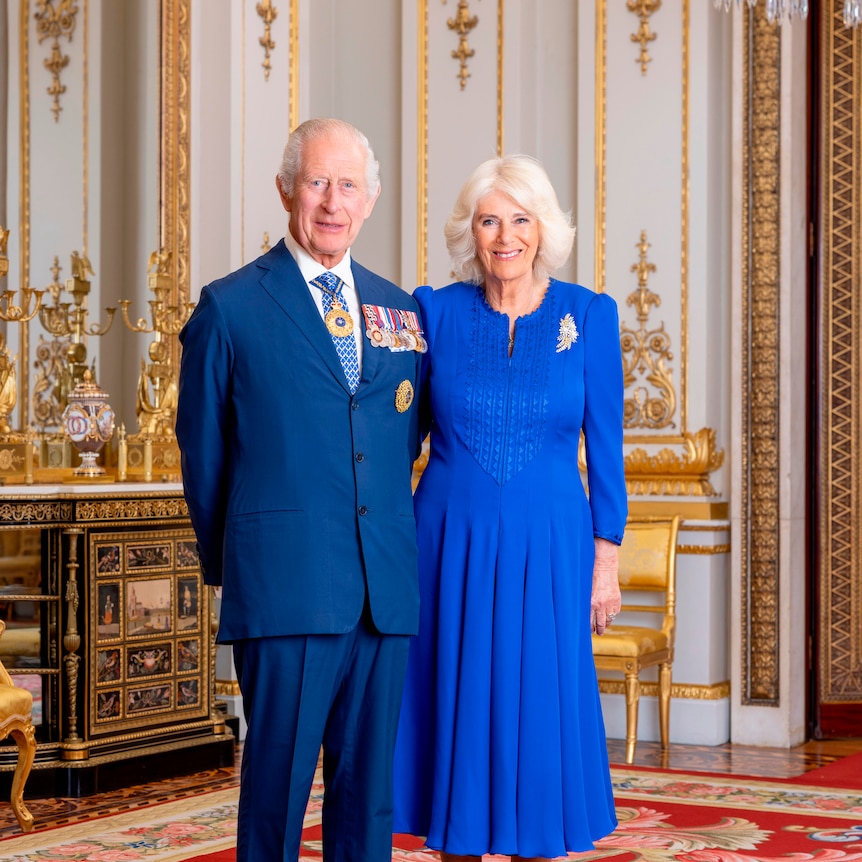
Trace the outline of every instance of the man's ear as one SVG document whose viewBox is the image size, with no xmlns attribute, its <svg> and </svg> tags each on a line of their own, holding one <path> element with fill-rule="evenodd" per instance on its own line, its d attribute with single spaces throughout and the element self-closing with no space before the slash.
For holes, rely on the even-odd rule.
<svg viewBox="0 0 862 862">
<path fill-rule="evenodd" d="M 287 212 L 291 212 L 292 206 L 292 197 L 287 194 L 283 189 L 279 176 L 276 174 L 275 182 L 283 207 Z"/>
</svg>

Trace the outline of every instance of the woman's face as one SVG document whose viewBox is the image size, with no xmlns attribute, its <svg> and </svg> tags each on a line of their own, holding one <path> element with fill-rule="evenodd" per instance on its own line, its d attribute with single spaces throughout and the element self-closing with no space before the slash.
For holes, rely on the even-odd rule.
<svg viewBox="0 0 862 862">
<path fill-rule="evenodd" d="M 473 220 L 473 228 L 478 258 L 488 278 L 503 281 L 511 281 L 526 278 L 532 280 L 533 263 L 539 247 L 539 224 L 537 219 L 506 194 L 494 191 L 479 200 Z"/>
</svg>

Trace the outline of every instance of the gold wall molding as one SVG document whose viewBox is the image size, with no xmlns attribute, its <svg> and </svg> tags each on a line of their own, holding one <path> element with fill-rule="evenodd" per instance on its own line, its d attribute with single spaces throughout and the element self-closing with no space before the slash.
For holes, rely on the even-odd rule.
<svg viewBox="0 0 862 862">
<path fill-rule="evenodd" d="M 290 50 L 289 95 L 289 131 L 291 132 L 299 125 L 299 59 L 300 55 L 299 36 L 299 0 L 290 0 L 290 12 L 289 35 Z"/>
<path fill-rule="evenodd" d="M 417 245 L 417 284 L 423 285 L 428 283 L 428 162 L 429 158 L 428 145 L 428 72 L 429 26 L 427 0 L 418 0 L 417 65 Z"/>
<path fill-rule="evenodd" d="M 49 56 L 42 63 L 51 75 L 51 83 L 46 91 L 52 98 L 52 105 L 51 109 L 54 114 L 55 122 L 59 122 L 59 115 L 62 109 L 60 105 L 60 96 L 66 92 L 66 86 L 61 83 L 60 74 L 70 63 L 70 55 L 63 54 L 60 47 L 60 39 L 65 37 L 70 44 L 76 25 L 76 18 L 79 8 L 72 0 L 60 0 L 59 5 L 55 8 L 53 0 L 36 0 L 37 9 L 35 13 L 37 39 L 40 44 L 47 39 L 52 39 Z"/>
<path fill-rule="evenodd" d="M 265 80 L 268 82 L 271 70 L 271 52 L 275 50 L 276 44 L 272 39 L 272 24 L 277 17 L 278 13 L 277 7 L 273 6 L 271 0 L 262 0 L 256 4 L 256 11 L 258 15 L 262 20 L 264 25 L 264 35 L 258 38 L 258 42 L 264 50 L 264 60 L 262 64 L 264 71 Z"/>
<path fill-rule="evenodd" d="M 595 21 L 595 141 L 595 191 L 595 208 L 594 289 L 600 293 L 605 291 L 606 213 L 607 198 L 606 175 L 606 161 L 607 157 L 606 138 L 607 93 L 606 82 L 607 52 L 607 0 L 596 0 Z"/>
<path fill-rule="evenodd" d="M 630 40 L 634 43 L 640 43 L 640 51 L 639 56 L 635 62 L 640 62 L 642 75 L 646 75 L 648 68 L 648 63 L 652 60 L 648 51 L 648 45 L 657 39 L 657 33 L 651 32 L 650 28 L 649 19 L 661 6 L 661 0 L 627 0 L 626 7 L 639 18 L 639 25 L 637 33 L 630 35 Z"/>
<path fill-rule="evenodd" d="M 837 2 L 818 10 L 821 21 L 822 71 L 820 140 L 822 157 L 821 230 L 821 358 L 820 449 L 819 600 L 817 696 L 820 706 L 862 702 L 862 602 L 859 575 L 862 558 L 860 516 L 862 501 L 859 478 L 862 461 L 859 449 L 862 426 L 859 405 L 860 379 L 862 375 L 862 339 L 859 325 L 862 309 L 859 287 L 862 282 L 862 152 L 859 145 L 862 126 L 862 31 L 845 29 Z"/>
<path fill-rule="evenodd" d="M 464 90 L 470 74 L 467 70 L 467 60 L 475 56 L 475 50 L 469 47 L 469 34 L 478 24 L 478 16 L 471 17 L 467 0 L 459 0 L 455 18 L 447 18 L 447 27 L 458 35 L 458 48 L 451 51 L 451 57 L 459 61 L 460 67 L 457 76 L 460 82 L 460 90 Z"/>
<path fill-rule="evenodd" d="M 689 112 L 690 90 L 690 0 L 681 0 L 682 29 L 681 56 L 681 101 L 680 182 L 681 188 L 680 215 L 680 356 L 678 407 L 681 433 L 688 430 L 688 363 L 689 347 L 688 324 L 689 281 L 690 165 L 690 119 Z M 606 287 L 607 205 L 607 0 L 596 0 L 595 39 L 596 50 L 595 71 L 595 212 L 594 287 L 597 292 L 604 292 Z M 651 438 L 656 442 L 667 438 L 669 442 L 679 442 L 679 434 L 669 438 L 656 434 Z"/>
<path fill-rule="evenodd" d="M 638 289 L 628 296 L 627 305 L 635 307 L 639 326 L 636 331 L 624 324 L 620 325 L 620 341 L 623 360 L 624 386 L 627 390 L 636 387 L 631 396 L 624 399 L 624 428 L 659 429 L 674 425 L 673 419 L 676 409 L 676 396 L 671 372 L 666 363 L 673 359 L 670 336 L 665 330 L 663 321 L 657 328 L 647 329 L 651 306 L 661 305 L 660 297 L 647 288 L 649 275 L 656 272 L 656 265 L 646 259 L 649 246 L 646 230 L 642 230 L 636 246 L 639 250 L 639 261 L 631 265 L 631 271 L 637 273 Z M 648 385 L 636 386 L 640 382 Z"/>
<path fill-rule="evenodd" d="M 739 452 L 741 472 L 741 533 L 739 537 L 741 574 L 741 704 L 777 706 L 780 698 L 778 613 L 780 554 L 779 530 L 780 474 L 779 427 L 780 331 L 779 327 L 781 218 L 780 201 L 781 168 L 780 123 L 781 81 L 781 31 L 768 23 L 761 6 L 743 14 L 743 43 L 742 270 L 741 364 L 739 385 L 742 396 L 742 438 Z"/>
<path fill-rule="evenodd" d="M 714 496 L 716 493 L 708 476 L 723 465 L 725 451 L 715 448 L 716 431 L 710 428 L 704 428 L 695 433 L 687 432 L 683 435 L 684 447 L 682 454 L 667 447 L 652 455 L 640 447 L 632 450 L 624 456 L 627 493 L 639 495 L 673 495 Z"/>
<path fill-rule="evenodd" d="M 679 683 L 672 683 L 671 690 L 671 697 L 675 699 L 684 699 L 713 701 L 729 699 L 731 692 L 731 688 L 729 680 L 711 685 L 703 685 Z M 599 689 L 601 693 L 620 695 L 625 695 L 625 680 L 599 679 Z M 640 686 L 641 697 L 659 697 L 658 682 L 641 681 Z"/>
<path fill-rule="evenodd" d="M 416 94 L 417 128 L 417 239 L 416 255 L 417 267 L 416 284 L 428 284 L 428 193 L 429 171 L 429 136 L 428 132 L 429 110 L 429 19 L 428 0 L 417 0 L 417 90 Z M 502 156 L 504 152 L 504 14 L 505 0 L 497 0 L 497 155 Z M 442 4 L 446 5 L 447 0 L 441 0 Z"/>
</svg>

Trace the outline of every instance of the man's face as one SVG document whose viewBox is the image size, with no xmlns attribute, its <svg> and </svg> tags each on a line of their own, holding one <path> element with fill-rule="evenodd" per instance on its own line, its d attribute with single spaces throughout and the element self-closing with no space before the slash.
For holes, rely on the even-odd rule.
<svg viewBox="0 0 862 862">
<path fill-rule="evenodd" d="M 289 228 L 292 235 L 309 255 L 328 269 L 336 265 L 356 239 L 363 223 L 370 214 L 380 190 L 369 199 L 365 176 L 366 154 L 362 147 L 340 136 L 336 135 L 313 139 L 306 144 L 303 155 L 303 167 L 296 181 L 292 195 L 288 195 L 278 186 L 283 205 L 289 213 Z"/>
</svg>

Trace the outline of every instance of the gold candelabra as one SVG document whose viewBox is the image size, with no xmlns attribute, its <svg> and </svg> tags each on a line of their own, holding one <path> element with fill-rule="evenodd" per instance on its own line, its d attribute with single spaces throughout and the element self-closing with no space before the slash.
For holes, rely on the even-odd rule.
<svg viewBox="0 0 862 862">
<path fill-rule="evenodd" d="M 8 420 L 17 403 L 17 378 L 15 368 L 16 356 L 10 355 L 4 333 L 0 332 L 0 435 L 9 435 L 12 430 Z M 30 320 L 40 311 L 43 291 L 30 288 L 21 288 L 22 300 L 20 306 L 14 303 L 15 290 L 0 290 L 0 321 L 24 323 Z M 9 269 L 7 250 L 9 231 L 0 225 L 0 281 L 5 277 Z"/>
<path fill-rule="evenodd" d="M 177 336 L 194 308 L 195 303 L 169 304 L 173 285 L 173 277 L 171 269 L 172 253 L 162 248 L 150 255 L 148 266 L 148 286 L 156 298 L 147 301 L 150 307 L 150 320 L 139 318 L 134 324 L 129 316 L 130 300 L 120 300 L 124 323 L 131 331 L 153 334 L 153 339 L 148 348 L 149 363 L 142 358 L 138 385 L 136 409 L 139 429 L 138 439 L 173 441 L 178 390 L 176 372 L 170 360 L 170 350 L 164 339 Z"/>
<path fill-rule="evenodd" d="M 86 299 L 90 292 L 91 283 L 88 277 L 95 274 L 87 256 L 74 251 L 71 255 L 71 278 L 66 280 L 65 290 L 72 298 L 71 302 L 60 302 L 61 289 L 52 290 L 52 302 L 50 306 L 42 305 L 39 309 L 39 319 L 44 329 L 56 339 L 69 338 L 69 343 L 66 352 L 66 363 L 57 386 L 56 397 L 61 410 L 66 406 L 69 393 L 83 380 L 85 370 L 90 370 L 87 365 L 87 352 L 85 340 L 87 336 L 103 336 L 111 329 L 116 307 L 106 307 L 107 319 L 105 324 L 93 323 L 87 326 L 88 311 Z"/>
</svg>

